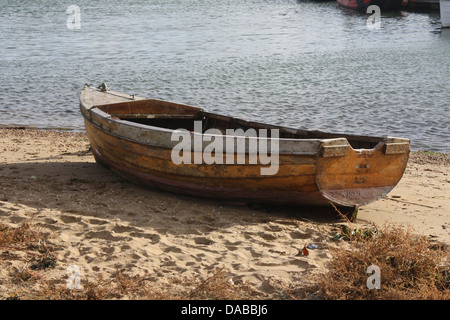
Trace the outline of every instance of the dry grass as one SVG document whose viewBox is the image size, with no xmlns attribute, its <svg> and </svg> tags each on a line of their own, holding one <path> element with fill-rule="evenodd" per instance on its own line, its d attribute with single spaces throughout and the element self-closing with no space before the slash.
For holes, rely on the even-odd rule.
<svg viewBox="0 0 450 320">
<path fill-rule="evenodd" d="M 100 300 L 123 299 L 172 300 L 230 300 L 255 299 L 256 292 L 251 287 L 244 283 L 240 283 L 236 284 L 230 281 L 230 277 L 224 269 L 219 268 L 213 271 L 211 276 L 204 280 L 192 278 L 184 279 L 177 278 L 169 279 L 169 283 L 165 285 L 161 285 L 156 283 L 155 279 L 136 276 L 130 276 L 120 271 L 111 279 L 106 280 L 100 275 L 95 281 L 91 282 L 87 281 L 82 283 L 80 290 L 69 289 L 64 285 L 59 285 L 45 284 L 41 292 L 41 296 L 46 299 L 67 300 Z"/>
<path fill-rule="evenodd" d="M 333 258 L 329 268 L 329 272 L 319 277 L 317 287 L 319 289 L 318 296 L 324 299 L 338 299 L 353 300 L 357 299 L 422 300 L 450 300 L 450 253 L 447 246 L 432 244 L 429 239 L 417 236 L 401 227 L 385 227 L 382 231 L 370 229 L 366 230 L 356 229 L 350 230 L 349 226 L 344 226 L 341 236 L 349 240 L 349 247 L 339 246 L 333 250 Z M 380 289 L 368 289 L 367 282 L 371 274 L 367 273 L 367 268 L 372 265 L 378 266 L 380 271 Z"/>
<path fill-rule="evenodd" d="M 1 278 L 1 283 L 8 283 L 20 287 L 13 293 L 6 299 L 18 299 L 18 294 L 21 290 L 24 283 L 28 284 L 34 282 L 41 281 L 40 271 L 47 269 L 55 268 L 56 262 L 56 257 L 51 246 L 47 246 L 47 237 L 38 231 L 31 227 L 31 221 L 23 223 L 20 227 L 14 228 L 0 223 L 0 248 L 2 252 L 0 256 L 0 260 L 2 268 L 5 266 L 5 261 L 12 260 L 19 260 L 23 264 L 19 267 L 11 267 L 9 273 L 9 279 L 4 282 Z"/>
<path fill-rule="evenodd" d="M 47 237 L 38 231 L 34 230 L 31 226 L 31 222 L 26 222 L 19 227 L 15 228 L 0 224 L 0 248 L 4 250 L 3 255 L 7 255 L 14 251 L 19 251 L 24 254 L 28 268 L 34 270 L 50 268 L 54 267 L 56 260 L 52 247 L 47 246 Z"/>
<path fill-rule="evenodd" d="M 351 222 L 342 224 L 341 231 L 334 236 L 336 247 L 330 249 L 333 256 L 328 273 L 317 276 L 313 285 L 298 287 L 272 283 L 272 287 L 279 291 L 279 298 L 292 299 L 407 299 L 424 300 L 435 299 L 450 300 L 450 253 L 448 247 L 434 244 L 424 237 L 420 237 L 402 228 L 386 227 L 381 230 L 353 228 Z M 225 269 L 217 269 L 206 279 L 192 278 L 169 278 L 163 283 L 156 278 L 128 275 L 123 271 L 119 271 L 111 277 L 105 280 L 101 274 L 93 281 L 83 280 L 80 289 L 68 289 L 65 279 L 55 282 L 45 280 L 46 273 L 50 273 L 57 263 L 55 251 L 43 234 L 33 228 L 30 221 L 15 228 L 0 224 L 0 263 L 2 267 L 13 260 L 16 266 L 18 261 L 22 264 L 12 269 L 7 278 L 0 279 L 0 284 L 9 288 L 7 299 L 25 299 L 88 300 L 123 299 L 182 300 L 217 300 L 264 299 L 268 297 L 240 280 L 233 279 Z M 366 271 L 370 265 L 379 266 L 381 275 L 381 289 L 368 289 L 367 282 L 370 275 Z"/>
</svg>

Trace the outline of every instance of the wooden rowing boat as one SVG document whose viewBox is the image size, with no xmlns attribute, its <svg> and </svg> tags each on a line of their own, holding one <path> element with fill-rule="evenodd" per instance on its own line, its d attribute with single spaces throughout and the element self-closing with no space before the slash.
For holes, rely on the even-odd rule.
<svg viewBox="0 0 450 320">
<path fill-rule="evenodd" d="M 409 154 L 409 140 L 404 138 L 361 136 L 310 131 L 265 124 L 207 112 L 201 108 L 154 99 L 146 99 L 111 91 L 104 86 L 94 87 L 86 85 L 80 95 L 80 108 L 84 119 L 86 131 L 96 161 L 108 167 L 130 181 L 176 193 L 251 203 L 292 205 L 331 206 L 356 212 L 355 208 L 372 202 L 386 195 L 400 180 L 406 167 Z M 235 135 L 223 135 L 227 139 L 246 144 L 244 148 L 233 148 L 232 157 L 227 153 L 223 154 L 225 161 L 212 163 L 203 158 L 209 142 L 218 138 L 228 130 L 235 130 Z M 277 156 L 272 159 L 278 168 L 272 175 L 262 175 L 262 169 L 270 167 L 267 161 L 251 162 L 252 151 L 249 146 L 253 142 L 268 144 L 267 150 L 276 150 Z M 193 142 L 185 155 L 204 161 L 177 163 L 173 159 L 174 150 L 181 140 L 173 140 L 174 134 L 183 132 Z M 270 132 L 273 136 L 260 134 L 256 137 L 239 135 L 239 130 L 244 131 Z M 202 124 L 200 131 L 193 131 L 196 123 Z M 223 151 L 218 147 L 211 155 Z M 235 161 L 241 155 L 245 161 Z"/>
</svg>

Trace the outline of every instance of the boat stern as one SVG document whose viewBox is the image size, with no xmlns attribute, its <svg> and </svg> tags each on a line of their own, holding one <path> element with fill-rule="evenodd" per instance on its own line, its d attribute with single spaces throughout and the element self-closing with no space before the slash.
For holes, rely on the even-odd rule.
<svg viewBox="0 0 450 320">
<path fill-rule="evenodd" d="M 357 207 L 366 205 L 383 197 L 395 187 L 400 180 L 406 168 L 410 150 L 410 143 L 408 139 L 401 138 L 387 137 L 372 149 L 353 149 L 347 139 L 336 139 L 323 141 L 320 152 L 318 156 L 316 182 L 323 196 L 329 200 L 333 205 L 348 207 Z"/>
</svg>

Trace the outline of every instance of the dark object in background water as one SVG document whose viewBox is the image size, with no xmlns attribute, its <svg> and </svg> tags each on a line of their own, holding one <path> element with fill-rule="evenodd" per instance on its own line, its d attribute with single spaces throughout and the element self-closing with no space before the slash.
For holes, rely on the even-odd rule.
<svg viewBox="0 0 450 320">
<path fill-rule="evenodd" d="M 402 4 L 405 9 L 415 11 L 420 11 L 439 10 L 440 6 L 440 1 L 438 0 L 403 0 Z"/>
</svg>

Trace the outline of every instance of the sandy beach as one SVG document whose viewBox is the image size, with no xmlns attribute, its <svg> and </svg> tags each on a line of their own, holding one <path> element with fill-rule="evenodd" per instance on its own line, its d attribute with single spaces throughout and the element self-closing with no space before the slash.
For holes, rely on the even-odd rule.
<svg viewBox="0 0 450 320">
<path fill-rule="evenodd" d="M 226 269 L 232 283 L 246 282 L 267 299 L 279 297 L 275 284 L 308 283 L 313 275 L 327 272 L 327 263 L 331 257 L 329 248 L 341 222 L 335 217 L 319 215 L 311 209 L 286 208 L 241 207 L 215 201 L 188 197 L 142 188 L 129 183 L 97 164 L 89 151 L 89 143 L 84 133 L 10 129 L 0 129 L 0 222 L 9 226 L 18 226 L 26 220 L 48 236 L 48 241 L 56 248 L 57 266 L 45 273 L 45 280 L 58 284 L 65 284 L 68 277 L 67 271 L 70 266 L 79 266 L 82 279 L 93 279 L 100 273 L 106 278 L 121 270 L 132 275 L 147 276 L 158 286 L 168 285 L 172 277 L 206 277 L 217 268 Z M 404 176 L 398 185 L 387 197 L 360 209 L 355 225 L 378 225 L 393 224 L 411 227 L 417 233 L 431 238 L 435 241 L 450 244 L 450 155 L 413 152 Z M 5 285 L 12 268 L 17 268 L 19 262 L 1 255 L 0 260 L 0 297 L 11 295 L 12 286 Z M 309 256 L 301 255 L 304 245 L 310 245 Z"/>
</svg>

